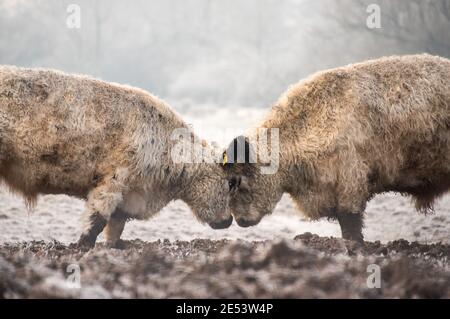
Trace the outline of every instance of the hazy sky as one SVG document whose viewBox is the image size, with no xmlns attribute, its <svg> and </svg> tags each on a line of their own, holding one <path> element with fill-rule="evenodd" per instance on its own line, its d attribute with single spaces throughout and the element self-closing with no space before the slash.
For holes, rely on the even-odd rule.
<svg viewBox="0 0 450 319">
<path fill-rule="evenodd" d="M 0 0 L 0 63 L 24 66 L 57 68 L 68 72 L 87 73 L 106 80 L 129 84 L 143 88 L 170 101 L 178 101 L 177 109 L 204 103 L 220 106 L 267 107 L 291 84 L 318 70 L 385 55 L 428 52 L 450 57 L 449 19 L 448 0 L 399 0 L 395 1 L 319 0 L 132 0 L 128 1 L 112 0 L 83 1 L 47 0 L 34 1 L 12 0 Z M 381 29 L 369 29 L 366 22 L 370 13 L 366 11 L 371 2 L 380 6 Z M 77 4 L 80 9 L 81 28 L 68 28 L 68 4 Z"/>
</svg>

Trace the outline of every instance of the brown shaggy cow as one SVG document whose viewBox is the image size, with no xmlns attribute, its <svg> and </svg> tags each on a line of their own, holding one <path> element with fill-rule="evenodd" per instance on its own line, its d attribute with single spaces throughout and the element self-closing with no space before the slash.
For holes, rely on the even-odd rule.
<svg viewBox="0 0 450 319">
<path fill-rule="evenodd" d="M 214 228 L 228 227 L 233 220 L 227 209 L 228 184 L 225 174 L 216 163 L 180 163 L 172 161 L 172 149 L 179 141 L 172 139 L 172 132 L 188 126 L 171 109 L 168 105 L 146 92 L 138 89 L 75 75 L 68 75 L 57 71 L 0 66 L 0 178 L 13 190 L 23 194 L 29 204 L 33 204 L 38 194 L 66 194 L 85 199 L 84 230 L 78 243 L 83 247 L 88 248 L 93 246 L 99 233 L 105 228 L 107 243 L 111 246 L 117 246 L 127 218 L 143 219 L 150 217 L 172 200 L 181 199 L 187 203 L 201 222 L 207 222 Z M 205 150 L 211 150 L 210 146 L 203 140 Z"/>
<path fill-rule="evenodd" d="M 263 148 L 251 141 L 256 140 L 257 130 L 251 131 L 243 138 L 235 139 L 227 151 L 229 163 L 224 166 L 229 175 L 230 185 L 233 189 L 230 201 L 230 207 L 238 225 L 250 226 L 258 223 L 264 215 L 271 213 L 284 192 L 289 193 L 302 212 L 312 219 L 326 217 L 339 220 L 343 238 L 362 242 L 363 213 L 367 202 L 377 193 L 392 191 L 413 195 L 418 211 L 427 212 L 432 210 L 434 200 L 450 189 L 450 60 L 428 55 L 407 56 L 383 58 L 320 72 L 293 86 L 278 100 L 258 128 L 279 128 L 279 168 L 275 174 L 263 174 L 259 169 L 265 165 L 258 159 Z M 244 163 L 235 162 L 236 155 L 230 155 L 240 142 L 245 143 L 246 159 Z M 255 153 L 256 163 L 249 163 L 249 155 Z"/>
</svg>

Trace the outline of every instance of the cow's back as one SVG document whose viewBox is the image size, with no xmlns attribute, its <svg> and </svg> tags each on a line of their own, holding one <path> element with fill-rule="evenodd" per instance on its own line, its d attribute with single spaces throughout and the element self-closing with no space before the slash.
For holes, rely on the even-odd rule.
<svg viewBox="0 0 450 319">
<path fill-rule="evenodd" d="M 0 174 L 12 188 L 31 196 L 37 193 L 64 193 L 84 197 L 89 189 L 120 166 L 128 167 L 140 145 L 136 145 L 134 135 L 141 135 L 149 127 L 153 127 L 155 131 L 161 131 L 158 124 L 172 121 L 177 118 L 155 98 L 143 91 L 129 87 L 97 80 L 85 76 L 69 75 L 56 71 L 0 66 Z M 146 140 L 152 137 L 145 136 Z M 148 135 L 152 133 L 149 129 Z"/>
<path fill-rule="evenodd" d="M 330 184 L 335 190 L 329 190 L 341 205 L 353 209 L 376 193 L 387 191 L 399 191 L 416 196 L 418 209 L 427 209 L 435 198 L 450 189 L 450 60 L 426 55 L 383 58 L 321 72 L 293 86 L 283 95 L 263 122 L 261 126 L 280 128 L 281 166 L 295 168 L 301 176 L 309 176 L 311 185 L 319 183 L 314 189 L 326 189 Z M 324 202 L 329 195 L 323 194 L 320 201 Z"/>
</svg>

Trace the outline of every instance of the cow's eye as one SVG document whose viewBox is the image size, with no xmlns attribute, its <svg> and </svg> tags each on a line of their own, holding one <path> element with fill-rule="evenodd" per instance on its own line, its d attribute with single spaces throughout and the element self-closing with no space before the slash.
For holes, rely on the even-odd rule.
<svg viewBox="0 0 450 319">
<path fill-rule="evenodd" d="M 230 179 L 228 183 L 229 185 L 229 189 L 230 191 L 238 187 L 240 183 L 239 179 L 238 179 L 234 177 Z"/>
</svg>

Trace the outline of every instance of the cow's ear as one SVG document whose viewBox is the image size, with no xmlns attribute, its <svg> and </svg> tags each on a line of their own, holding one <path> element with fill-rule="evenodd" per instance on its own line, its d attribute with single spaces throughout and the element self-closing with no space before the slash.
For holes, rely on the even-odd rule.
<svg viewBox="0 0 450 319">
<path fill-rule="evenodd" d="M 224 170 L 228 170 L 232 168 L 233 164 L 232 160 L 230 163 L 227 151 L 226 150 L 222 153 L 221 166 Z"/>
<path fill-rule="evenodd" d="M 256 154 L 254 151 L 253 147 L 250 143 L 248 138 L 244 136 L 239 136 L 234 138 L 222 155 L 222 166 L 225 170 L 229 170 L 233 168 L 235 173 L 239 173 L 246 175 L 251 175 L 252 171 L 255 167 L 256 159 Z"/>
</svg>

